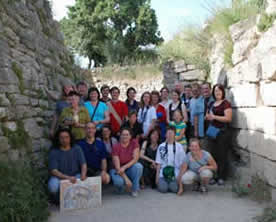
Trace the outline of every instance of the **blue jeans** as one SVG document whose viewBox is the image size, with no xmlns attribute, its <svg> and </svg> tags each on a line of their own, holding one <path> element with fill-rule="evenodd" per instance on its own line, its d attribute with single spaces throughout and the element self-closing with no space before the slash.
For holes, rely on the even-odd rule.
<svg viewBox="0 0 276 222">
<path fill-rule="evenodd" d="M 141 177 L 143 173 L 143 165 L 138 162 L 133 165 L 125 171 L 126 174 L 131 181 L 132 183 L 132 191 L 138 191 L 139 189 L 139 182 Z M 125 182 L 123 178 L 119 175 L 115 169 L 112 169 L 110 172 L 111 177 L 114 185 L 115 186 L 120 190 L 121 190 L 124 188 L 125 184 Z"/>
<path fill-rule="evenodd" d="M 51 194 L 58 198 L 59 194 L 60 186 L 60 180 L 62 180 L 57 177 L 53 176 L 51 176 L 48 182 L 48 189 Z M 79 179 L 80 179 L 80 174 L 77 174 L 75 177 Z"/>
</svg>

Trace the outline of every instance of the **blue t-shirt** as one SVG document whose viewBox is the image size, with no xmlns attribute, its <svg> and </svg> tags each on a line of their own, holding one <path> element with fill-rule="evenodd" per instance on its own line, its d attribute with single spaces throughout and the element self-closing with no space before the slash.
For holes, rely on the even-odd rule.
<svg viewBox="0 0 276 222">
<path fill-rule="evenodd" d="M 190 151 L 186 156 L 185 161 L 185 162 L 187 165 L 189 170 L 194 171 L 192 172 L 198 173 L 199 169 L 204 166 L 207 166 L 208 164 L 208 162 L 211 156 L 209 152 L 202 150 L 202 154 L 203 154 L 201 159 L 196 161 L 193 159 L 192 154 Z"/>
<path fill-rule="evenodd" d="M 64 108 L 70 107 L 71 105 L 71 104 L 64 100 L 61 100 L 57 102 L 56 105 L 56 113 L 59 117 L 60 116 Z"/>
<path fill-rule="evenodd" d="M 104 103 L 100 101 L 99 102 L 99 103 L 94 116 L 93 119 L 91 119 L 92 123 L 94 121 L 101 121 L 105 119 L 105 115 L 104 114 L 108 109 L 107 105 Z M 94 110 L 96 107 L 93 106 L 90 101 L 86 102 L 84 104 L 89 113 L 90 118 L 93 118 L 92 117 Z M 97 127 L 98 129 L 102 128 L 103 124 L 98 124 Z"/>
<path fill-rule="evenodd" d="M 81 147 L 85 157 L 87 164 L 88 168 L 96 169 L 97 170 L 101 170 L 101 162 L 102 160 L 107 158 L 108 154 L 104 143 L 98 139 L 95 140 L 93 144 L 91 144 L 87 143 L 86 139 L 82 139 L 84 140 L 80 140 L 77 144 Z"/>
<path fill-rule="evenodd" d="M 192 125 L 194 125 L 194 117 L 197 116 L 198 116 L 198 135 L 199 137 L 203 137 L 204 135 L 204 107 L 205 109 L 204 102 L 204 98 L 201 96 L 197 98 L 192 98 L 190 102 L 190 120 Z"/>
<path fill-rule="evenodd" d="M 81 166 L 86 163 L 85 158 L 82 151 L 80 147 L 76 145 L 74 145 L 70 150 L 66 151 L 59 149 L 52 149 L 49 154 L 49 170 L 55 170 L 55 169 L 64 174 L 70 176 L 75 176 L 80 173 L 81 173 Z"/>
</svg>

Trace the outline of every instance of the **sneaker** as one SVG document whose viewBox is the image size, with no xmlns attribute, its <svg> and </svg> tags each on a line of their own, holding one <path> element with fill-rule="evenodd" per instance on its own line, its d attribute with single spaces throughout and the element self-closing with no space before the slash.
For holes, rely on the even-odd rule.
<svg viewBox="0 0 276 222">
<path fill-rule="evenodd" d="M 134 191 L 132 192 L 131 193 L 132 198 L 133 197 L 137 197 L 138 195 L 138 191 Z"/>
<path fill-rule="evenodd" d="M 209 182 L 210 185 L 215 185 L 217 183 L 215 179 L 211 179 Z"/>
<path fill-rule="evenodd" d="M 207 187 L 203 185 L 201 186 L 200 187 L 200 192 L 203 193 L 207 193 L 208 191 Z"/>
<path fill-rule="evenodd" d="M 225 183 L 223 179 L 219 179 L 218 181 L 218 185 L 222 186 L 226 184 Z"/>
</svg>

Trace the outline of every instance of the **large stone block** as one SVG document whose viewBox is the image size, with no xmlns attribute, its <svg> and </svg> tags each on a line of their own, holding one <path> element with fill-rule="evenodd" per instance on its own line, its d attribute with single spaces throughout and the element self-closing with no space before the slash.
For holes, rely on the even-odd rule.
<svg viewBox="0 0 276 222">
<path fill-rule="evenodd" d="M 264 160 L 266 160 L 262 157 L 253 153 L 250 153 L 250 160 L 251 176 L 252 176 L 256 175 L 261 178 L 264 178 Z"/>
<path fill-rule="evenodd" d="M 267 14 L 271 14 L 276 13 L 276 0 L 266 0 L 267 4 L 266 12 Z"/>
<path fill-rule="evenodd" d="M 275 97 L 276 93 L 276 81 L 274 82 L 267 82 L 269 83 L 262 82 L 260 87 L 261 97 L 265 106 L 276 106 L 276 101 Z"/>
<path fill-rule="evenodd" d="M 264 176 L 266 180 L 269 184 L 270 185 L 274 187 L 276 187 L 276 162 L 273 162 L 265 159 L 264 162 Z"/>
<path fill-rule="evenodd" d="M 199 80 L 204 81 L 206 77 L 206 73 L 204 71 L 198 70 L 195 70 L 191 71 L 180 73 L 179 78 L 179 80 L 184 81 L 186 80 L 187 81 Z"/>
<path fill-rule="evenodd" d="M 42 137 L 43 135 L 43 130 L 44 132 L 43 128 L 38 125 L 36 120 L 34 119 L 27 119 L 23 121 L 24 123 L 24 127 L 27 133 L 32 137 L 36 139 L 38 139 Z"/>
<path fill-rule="evenodd" d="M 271 50 L 263 57 L 261 61 L 262 73 L 262 79 L 267 80 L 276 80 L 276 47 L 275 48 L 271 48 Z"/>
<path fill-rule="evenodd" d="M 257 105 L 258 87 L 256 86 L 258 85 L 246 83 L 248 84 L 236 85 L 236 86 L 231 88 L 229 92 L 229 98 L 228 98 L 231 102 L 233 107 L 256 107 Z"/>
<path fill-rule="evenodd" d="M 6 96 L 7 95 L 1 94 L 0 95 L 0 106 L 9 106 L 10 104 L 9 100 L 8 99 Z"/>
<path fill-rule="evenodd" d="M 7 108 L 1 107 L 0 108 L 0 120 L 6 118 L 8 116 L 8 112 Z"/>
<path fill-rule="evenodd" d="M 16 75 L 9 67 L 4 67 L 6 68 L 0 68 L 0 84 L 19 84 L 18 77 Z"/>
<path fill-rule="evenodd" d="M 8 140 L 8 139 L 9 138 L 0 136 L 0 153 L 7 152 L 5 151 L 9 150 L 10 146 Z"/>
<path fill-rule="evenodd" d="M 174 71 L 177 73 L 179 73 L 187 71 L 187 67 L 185 61 L 183 60 L 178 61 L 174 62 Z"/>
<path fill-rule="evenodd" d="M 236 139 L 237 145 L 254 153 L 260 156 L 264 157 L 273 161 L 276 161 L 276 136 L 272 135 L 270 135 L 255 131 L 241 130 L 238 135 Z"/>
<path fill-rule="evenodd" d="M 255 131 L 260 131 L 265 133 L 268 134 L 276 135 L 276 108 L 268 107 L 259 107 L 257 108 L 245 108 L 233 109 L 233 117 L 231 125 L 232 127 L 242 129 L 247 129 Z"/>
</svg>

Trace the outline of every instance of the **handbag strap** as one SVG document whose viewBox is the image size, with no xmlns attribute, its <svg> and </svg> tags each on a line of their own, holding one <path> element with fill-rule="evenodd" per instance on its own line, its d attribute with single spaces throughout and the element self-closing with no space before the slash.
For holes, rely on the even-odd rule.
<svg viewBox="0 0 276 222">
<path fill-rule="evenodd" d="M 107 101 L 108 108 L 109 106 L 110 111 L 113 115 L 116 120 L 120 126 L 121 126 L 123 122 L 122 123 L 122 119 L 121 119 L 116 111 L 112 105 L 110 101 L 108 103 Z"/>
<path fill-rule="evenodd" d="M 91 120 L 92 122 L 95 115 L 97 109 L 100 102 L 98 101 L 96 106 L 91 117 Z"/>
</svg>

